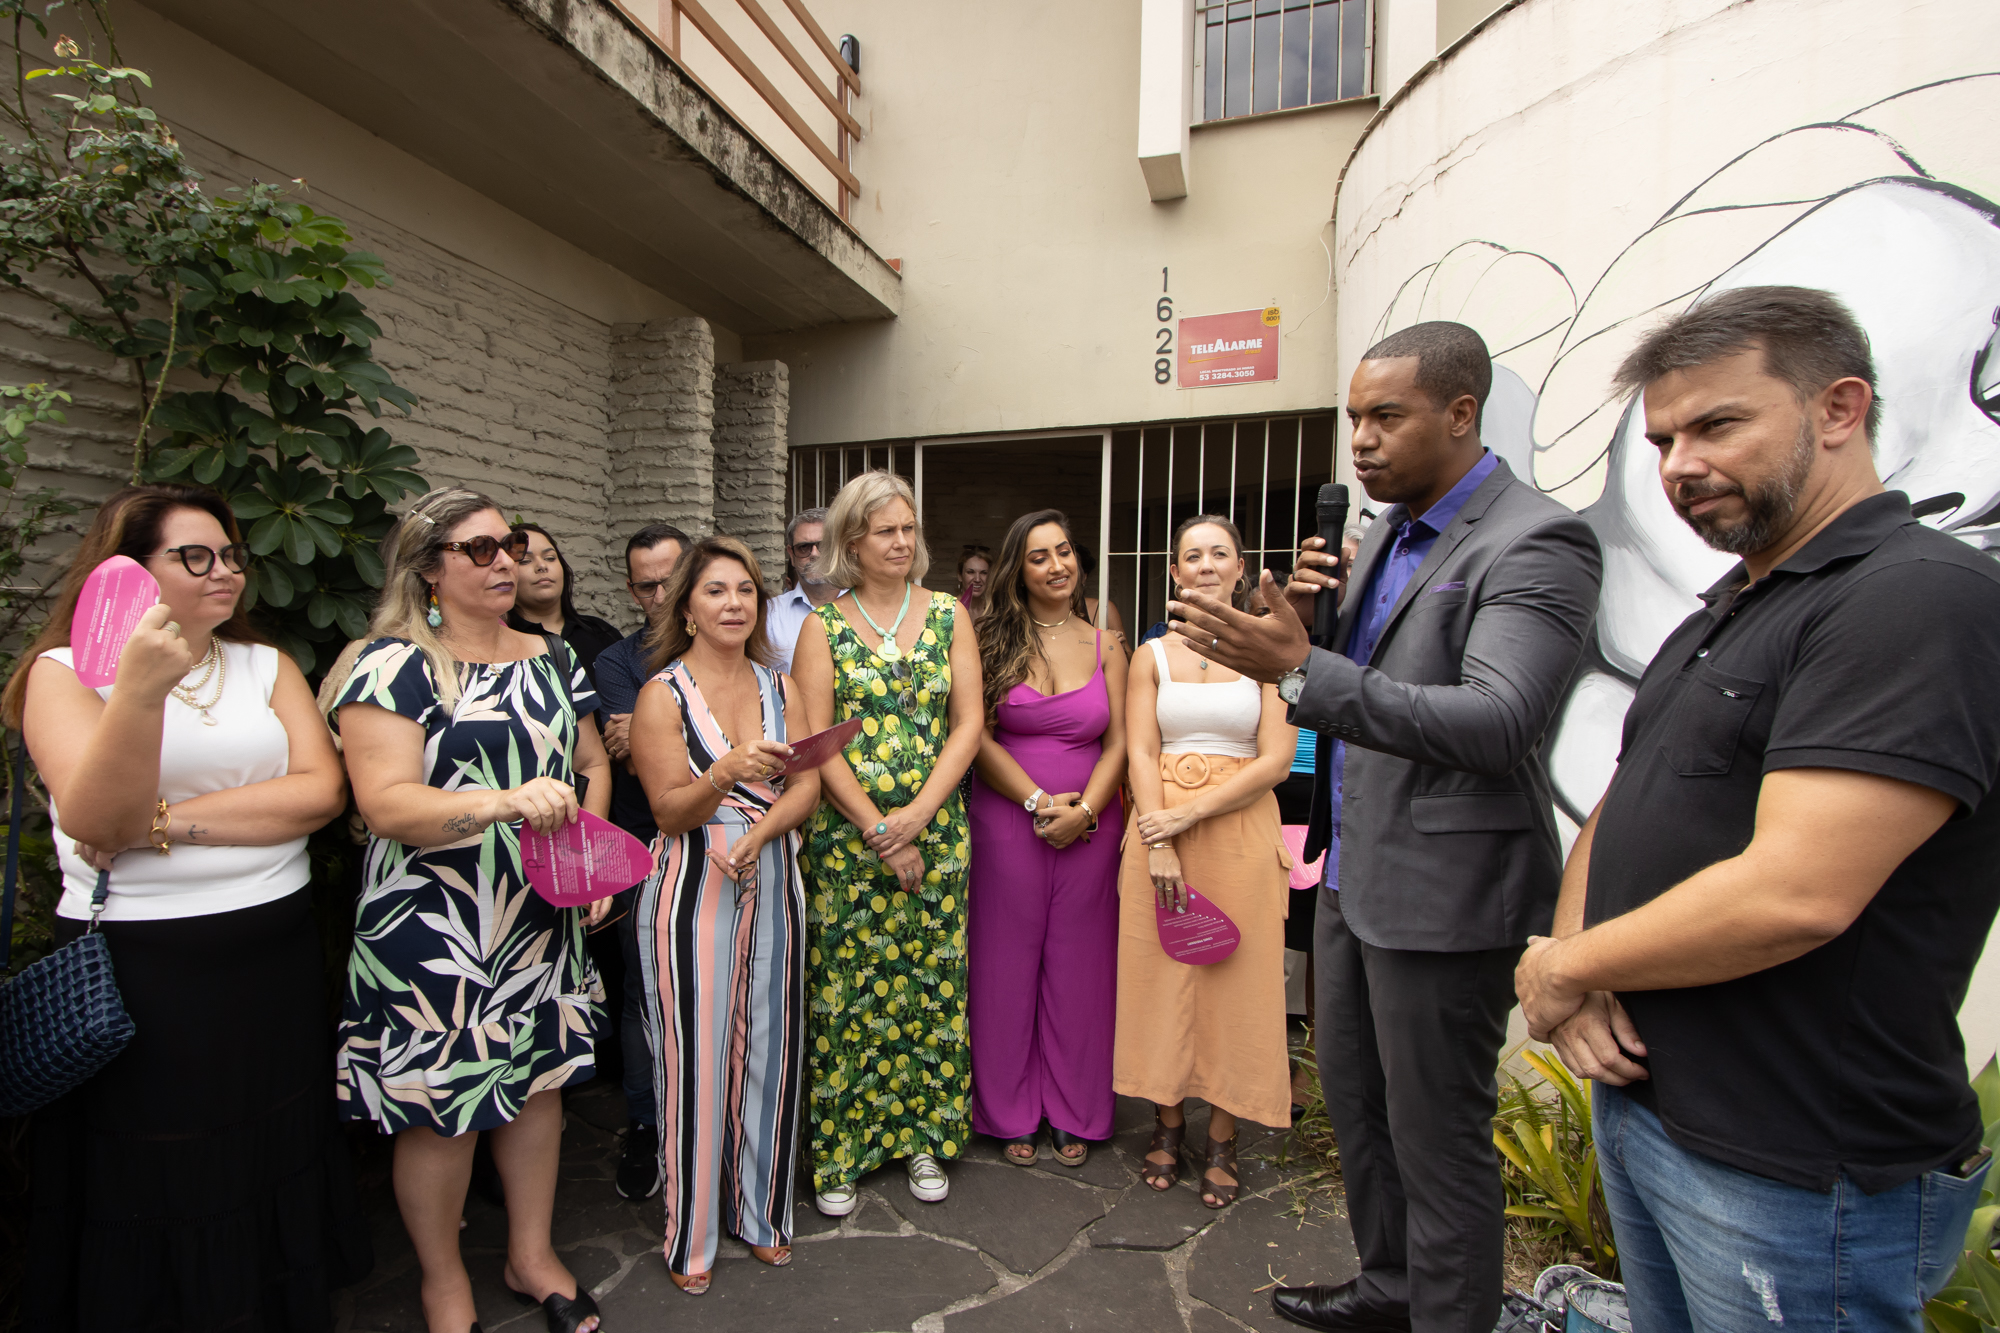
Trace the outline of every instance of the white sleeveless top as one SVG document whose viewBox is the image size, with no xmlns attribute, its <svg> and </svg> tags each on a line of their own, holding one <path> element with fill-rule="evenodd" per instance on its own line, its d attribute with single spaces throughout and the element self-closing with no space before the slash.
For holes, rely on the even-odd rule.
<svg viewBox="0 0 2000 1333">
<path fill-rule="evenodd" d="M 205 726 L 196 710 L 171 697 L 166 700 L 162 733 L 158 795 L 173 803 L 284 776 L 289 770 L 289 741 L 284 726 L 269 706 L 279 669 L 278 650 L 270 646 L 224 642 L 227 672 L 222 695 L 210 712 L 217 725 Z M 282 899 L 309 882 L 305 836 L 274 846 L 201 845 L 176 841 L 167 857 L 145 848 L 123 851 L 112 863 L 105 921 L 160 920 L 234 911 Z M 64 887 L 57 914 L 66 918 L 87 919 L 98 873 L 78 856 L 51 803 Z M 43 655 L 74 669 L 70 648 L 52 649 Z M 96 691 L 108 700 L 115 686 L 103 686 Z"/>
<path fill-rule="evenodd" d="M 1163 754 L 1193 753 L 1254 759 L 1258 754 L 1257 735 L 1262 709 L 1261 687 L 1248 677 L 1212 684 L 1174 682 L 1170 677 L 1168 661 L 1162 642 L 1156 638 L 1149 643 L 1156 657 L 1159 678 L 1156 710 Z"/>
</svg>

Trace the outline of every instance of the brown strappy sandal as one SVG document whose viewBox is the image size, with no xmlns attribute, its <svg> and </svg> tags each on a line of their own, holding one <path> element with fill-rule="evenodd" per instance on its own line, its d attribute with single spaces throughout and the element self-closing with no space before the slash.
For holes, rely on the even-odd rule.
<svg viewBox="0 0 2000 1333">
<path fill-rule="evenodd" d="M 749 1251 L 755 1259 L 771 1267 L 783 1267 L 792 1263 L 793 1253 L 790 1245 L 766 1246 L 749 1245 Z"/>
<path fill-rule="evenodd" d="M 679 1290 L 691 1296 L 699 1296 L 705 1294 L 710 1285 L 712 1274 L 708 1272 L 684 1275 L 669 1270 L 670 1279 Z"/>
<path fill-rule="evenodd" d="M 1186 1120 L 1176 1126 L 1168 1126 L 1159 1120 L 1156 1112 L 1156 1124 L 1146 1155 L 1146 1160 L 1142 1160 L 1142 1178 L 1156 1192 L 1164 1192 L 1178 1180 L 1181 1167 L 1181 1151 L 1185 1136 Z M 1167 1163 L 1157 1163 L 1150 1160 L 1154 1153 L 1169 1153 L 1172 1160 Z"/>
<path fill-rule="evenodd" d="M 1205 1207 L 1219 1210 L 1234 1202 L 1240 1190 L 1240 1175 L 1236 1153 L 1237 1136 L 1233 1134 L 1227 1141 L 1207 1140 L 1207 1159 L 1201 1179 L 1202 1201 Z M 1209 1180 L 1209 1172 L 1219 1170 L 1234 1178 L 1231 1183 L 1224 1184 Z M 1217 1199 L 1214 1203 L 1208 1202 L 1212 1198 Z"/>
</svg>

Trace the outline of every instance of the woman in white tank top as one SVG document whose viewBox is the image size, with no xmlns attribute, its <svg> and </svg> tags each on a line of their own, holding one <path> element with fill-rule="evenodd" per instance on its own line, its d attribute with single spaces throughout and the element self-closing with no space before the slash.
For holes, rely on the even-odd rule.
<svg viewBox="0 0 2000 1333">
<path fill-rule="evenodd" d="M 325 1309 L 329 1290 L 366 1272 L 368 1235 L 345 1181 L 349 1159 L 335 1121 L 322 949 L 308 885 L 307 834 L 340 812 L 345 787 L 336 753 L 298 666 L 257 637 L 239 609 L 249 557 L 226 499 L 204 486 L 155 485 L 124 488 L 106 499 L 80 545 L 50 625 L 26 654 L 5 695 L 8 722 L 19 724 L 48 793 L 65 886 L 54 934 L 59 947 L 84 932 L 101 870 L 109 872 L 100 925 L 135 1034 L 121 1053 L 89 1081 L 36 1114 L 31 1142 L 35 1224 L 27 1241 L 24 1327 L 123 1331 L 153 1325 L 164 1309 L 208 1328 L 260 1328 L 271 1311 Z M 115 684 L 93 688 L 80 681 L 69 644 L 83 579 L 113 554 L 137 560 L 160 585 L 161 604 L 147 611 L 118 658 Z"/>
<path fill-rule="evenodd" d="M 1156 1126 L 1141 1174 L 1151 1187 L 1165 1191 L 1178 1177 L 1188 1095 L 1211 1105 L 1201 1196 L 1209 1208 L 1224 1207 L 1237 1196 L 1236 1121 L 1240 1116 L 1272 1127 L 1289 1124 L 1290 1102 L 1283 977 L 1283 936 L 1290 863 L 1272 790 L 1288 770 L 1297 740 L 1275 692 L 1202 657 L 1178 633 L 1148 643 L 1132 662 L 1127 693 L 1127 734 L 1136 836 L 1127 837 L 1120 875 L 1120 924 L 1114 1089 L 1156 1103 Z M 1229 519 L 1202 514 L 1176 531 L 1171 569 L 1177 584 L 1222 595 L 1245 577 L 1240 537 Z M 1225 912 L 1242 933 L 1236 952 L 1222 962 L 1192 966 L 1170 958 L 1159 943 L 1156 906 L 1184 907 L 1190 886 Z"/>
</svg>

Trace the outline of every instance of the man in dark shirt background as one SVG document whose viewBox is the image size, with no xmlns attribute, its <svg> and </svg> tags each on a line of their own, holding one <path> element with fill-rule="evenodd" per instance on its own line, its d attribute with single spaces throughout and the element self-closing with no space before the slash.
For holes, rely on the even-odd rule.
<svg viewBox="0 0 2000 1333">
<path fill-rule="evenodd" d="M 1744 558 L 1663 645 L 1637 687 L 1615 776 L 1571 851 L 1552 938 L 1530 942 L 1516 984 L 1532 1033 L 1554 1042 L 1569 1067 L 1596 1080 L 1595 1127 L 1604 1184 L 1637 1333 L 1702 1328 L 1920 1329 L 1922 1304 L 1950 1274 L 1989 1165 L 1956 1017 L 2000 900 L 2000 643 L 2000 563 L 1913 519 L 1907 496 L 1883 489 L 1871 453 L 1880 413 L 1866 336 L 1833 296 L 1801 288 L 1762 286 L 1712 295 L 1642 341 L 1617 372 L 1621 390 L 1639 390 L 1669 502 L 1709 545 Z"/>
<path fill-rule="evenodd" d="M 613 794 L 609 820 L 649 845 L 658 831 L 642 786 L 628 766 L 630 720 L 641 688 L 652 675 L 646 668 L 644 640 L 666 602 L 666 584 L 691 539 L 672 524 L 656 523 L 642 528 L 627 541 L 627 590 L 647 619 L 637 630 L 604 650 L 598 658 L 596 679 L 606 747 L 613 762 Z M 637 888 L 627 891 L 614 911 L 620 958 L 619 1008 L 616 1021 L 629 1123 L 615 1180 L 617 1191 L 628 1199 L 650 1198 L 660 1187 L 652 1063 L 643 1028 L 643 993 L 631 901 Z"/>
</svg>

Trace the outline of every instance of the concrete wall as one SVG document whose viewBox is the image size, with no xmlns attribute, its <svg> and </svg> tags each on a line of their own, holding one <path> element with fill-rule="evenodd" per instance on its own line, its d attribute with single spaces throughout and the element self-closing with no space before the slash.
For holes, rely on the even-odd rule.
<svg viewBox="0 0 2000 1333">
<path fill-rule="evenodd" d="M 1360 147 L 1342 188 L 1335 228 L 1342 376 L 1375 337 L 1426 318 L 1462 319 L 1485 334 L 1500 367 L 1484 433 L 1518 471 L 1588 516 L 1606 543 L 1607 574 L 1592 667 L 1569 702 L 1550 750 L 1559 797 L 1572 816 L 1590 810 L 1610 778 L 1630 687 L 1665 635 L 1732 560 L 1704 547 L 1675 516 L 1659 490 L 1656 454 L 1623 418 L 1629 404 L 1609 391 L 1609 373 L 1640 331 L 1710 290 L 1775 281 L 1827 288 L 1843 296 L 1871 332 L 1887 411 L 1877 446 L 1882 475 L 1917 501 L 1955 495 L 1926 521 L 1985 549 L 2000 545 L 1989 515 L 2000 498 L 2000 428 L 1967 392 L 2000 304 L 2000 148 L 1985 130 L 2000 114 L 2000 9 L 1983 0 L 1935 0 L 1886 8 L 1866 0 L 1525 0 L 1415 83 Z M 1975 1065 L 2000 1042 L 2000 950 L 1989 950 L 1962 1015 Z"/>
<path fill-rule="evenodd" d="M 1326 227 L 1339 165 L 1374 107 L 1373 100 L 1194 128 L 1187 198 L 1154 204 L 1134 152 L 1139 104 L 1139 4 L 934 5 L 915 0 L 815 0 L 814 11 L 828 31 L 861 36 L 865 95 L 855 108 L 868 129 L 853 158 L 866 193 L 853 221 L 876 252 L 902 261 L 904 303 L 896 321 L 752 338 L 745 354 L 786 361 L 794 385 L 790 438 L 797 445 L 1320 408 L 1337 401 Z M 1276 304 L 1284 311 L 1279 382 L 1184 391 L 1153 379 L 1163 267 L 1177 317 Z"/>
</svg>

